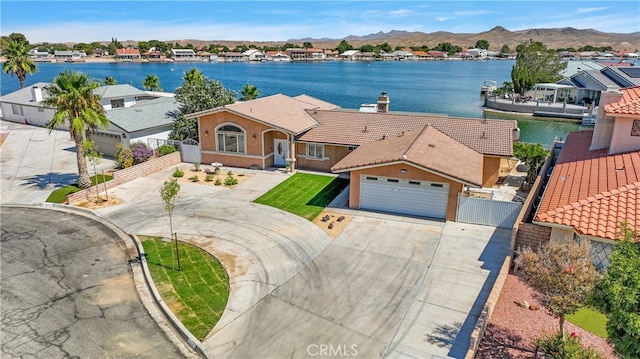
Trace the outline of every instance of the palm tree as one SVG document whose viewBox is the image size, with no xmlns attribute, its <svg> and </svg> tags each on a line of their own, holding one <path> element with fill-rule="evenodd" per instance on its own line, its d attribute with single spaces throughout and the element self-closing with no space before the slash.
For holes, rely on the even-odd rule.
<svg viewBox="0 0 640 359">
<path fill-rule="evenodd" d="M 183 78 L 184 81 L 189 83 L 196 82 L 204 82 L 205 77 L 201 71 L 194 67 L 194 68 L 191 69 L 185 72 Z"/>
<path fill-rule="evenodd" d="M 7 47 L 3 49 L 3 54 L 7 60 L 3 63 L 2 68 L 3 72 L 11 75 L 16 74 L 20 82 L 20 89 L 24 88 L 24 84 L 27 74 L 32 75 L 37 69 L 35 63 L 30 57 L 24 42 L 10 39 L 7 43 Z"/>
<path fill-rule="evenodd" d="M 162 91 L 162 88 L 160 87 L 160 83 L 159 79 L 157 75 L 147 74 L 147 75 L 143 81 L 142 80 L 143 87 L 145 90 L 158 91 Z"/>
<path fill-rule="evenodd" d="M 104 81 L 104 85 L 117 85 L 117 80 L 112 76 L 106 76 Z"/>
<path fill-rule="evenodd" d="M 241 92 L 241 101 L 246 101 L 255 99 L 259 97 L 260 93 L 257 87 L 253 85 L 247 84 L 243 87 L 243 88 Z"/>
<path fill-rule="evenodd" d="M 109 123 L 102 105 L 100 96 L 95 94 L 93 90 L 101 85 L 97 82 L 89 80 L 88 75 L 80 72 L 71 72 L 67 70 L 55 78 L 52 85 L 45 88 L 51 96 L 44 100 L 44 105 L 56 109 L 53 119 L 46 125 L 50 132 L 67 121 L 69 122 L 69 131 L 75 143 L 78 172 L 78 187 L 87 188 L 91 186 L 83 145 L 85 130 L 107 127 Z"/>
</svg>

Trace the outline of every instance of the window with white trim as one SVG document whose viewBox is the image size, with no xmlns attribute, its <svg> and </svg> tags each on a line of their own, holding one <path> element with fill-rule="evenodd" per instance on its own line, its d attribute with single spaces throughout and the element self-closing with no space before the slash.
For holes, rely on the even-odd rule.
<svg viewBox="0 0 640 359">
<path fill-rule="evenodd" d="M 12 105 L 12 110 L 14 115 L 18 115 L 22 116 L 23 115 L 23 111 L 21 106 L 13 104 Z"/>
<path fill-rule="evenodd" d="M 308 143 L 307 146 L 307 157 L 313 159 L 323 159 L 324 157 L 324 145 L 322 144 Z"/>
<path fill-rule="evenodd" d="M 245 131 L 241 128 L 234 125 L 229 124 L 220 127 L 216 130 L 217 132 L 217 148 L 219 152 L 245 153 Z"/>
<path fill-rule="evenodd" d="M 111 107 L 114 108 L 120 108 L 125 107 L 124 99 L 115 99 L 110 101 L 111 103 Z"/>
</svg>

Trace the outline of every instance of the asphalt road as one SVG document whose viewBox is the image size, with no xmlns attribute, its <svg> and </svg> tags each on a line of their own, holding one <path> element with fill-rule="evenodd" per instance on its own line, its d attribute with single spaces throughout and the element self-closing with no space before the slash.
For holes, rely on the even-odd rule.
<svg viewBox="0 0 640 359">
<path fill-rule="evenodd" d="M 1 312 L 0 337 L 1 344 L 0 357 L 5 358 L 178 358 L 182 355 L 172 345 L 145 309 L 136 290 L 128 261 L 130 255 L 121 239 L 106 226 L 81 216 L 47 209 L 3 207 L 0 216 L 2 226 L 0 235 L 1 277 L 0 284 Z"/>
</svg>

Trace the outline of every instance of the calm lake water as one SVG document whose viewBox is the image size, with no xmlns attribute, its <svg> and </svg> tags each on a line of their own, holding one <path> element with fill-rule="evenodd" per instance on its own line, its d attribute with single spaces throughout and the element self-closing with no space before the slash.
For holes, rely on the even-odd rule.
<svg viewBox="0 0 640 359">
<path fill-rule="evenodd" d="M 514 61 L 406 61 L 360 62 L 338 61 L 298 63 L 251 62 L 243 63 L 97 63 L 58 64 L 38 63 L 38 72 L 27 77 L 25 86 L 38 82 L 51 82 L 56 75 L 64 70 L 81 71 L 98 80 L 103 80 L 107 76 L 112 76 L 121 84 L 127 83 L 141 89 L 142 81 L 147 74 L 157 75 L 164 90 L 172 93 L 182 82 L 183 73 L 195 66 L 209 78 L 220 81 L 226 88 L 238 92 L 248 83 L 257 86 L 262 96 L 282 93 L 291 96 L 306 94 L 335 104 L 344 108 L 357 109 L 364 103 L 375 103 L 381 92 L 386 92 L 390 98 L 390 111 L 399 111 L 433 113 L 458 117 L 481 118 L 482 114 L 480 88 L 484 80 L 495 80 L 499 84 L 510 80 L 510 72 Z M 568 132 L 583 129 L 579 124 L 544 120 L 518 120 L 522 141 L 550 144 L 556 136 L 565 138 Z M 0 93 L 4 95 L 19 89 L 18 79 L 2 73 L 0 80 Z"/>
</svg>

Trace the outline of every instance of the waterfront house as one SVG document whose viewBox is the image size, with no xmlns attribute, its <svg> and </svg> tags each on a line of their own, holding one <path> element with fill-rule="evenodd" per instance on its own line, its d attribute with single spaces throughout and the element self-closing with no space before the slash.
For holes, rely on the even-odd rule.
<svg viewBox="0 0 640 359">
<path fill-rule="evenodd" d="M 285 53 L 280 52 L 282 51 L 267 51 L 265 58 L 267 61 L 282 62 L 291 62 L 291 58 Z"/>
<path fill-rule="evenodd" d="M 54 57 L 57 63 L 58 62 L 81 62 L 85 61 L 86 54 L 83 52 L 74 50 L 70 51 L 65 51 L 58 50 L 54 51 Z"/>
<path fill-rule="evenodd" d="M 101 97 L 101 103 L 110 122 L 108 129 L 97 129 L 91 132 L 91 139 L 95 141 L 100 151 L 106 156 L 113 156 L 116 151 L 116 144 L 121 143 L 126 146 L 136 142 L 142 142 L 154 148 L 160 143 L 167 140 L 175 115 L 178 110 L 178 104 L 172 96 L 161 97 L 124 84 L 120 85 L 101 86 L 93 91 Z M 0 106 L 2 110 L 4 120 L 36 126 L 45 127 L 55 114 L 55 109 L 43 106 L 42 101 L 49 95 L 45 89 L 50 83 L 40 82 L 31 86 L 0 97 Z M 62 130 L 67 130 L 69 125 L 65 123 L 55 129 Z"/>
<path fill-rule="evenodd" d="M 534 218 L 534 224 L 551 229 L 548 236 L 552 240 L 578 238 L 591 241 L 594 263 L 605 267 L 609 264 L 607 258 L 618 238 L 620 223 L 625 222 L 633 229 L 640 230 L 640 110 L 640 86 L 602 94 L 600 114 L 593 130 L 580 131 L 570 133 L 564 144 L 551 174 Z"/>
<path fill-rule="evenodd" d="M 428 115 L 389 112 L 389 98 L 384 93 L 377 99 L 378 111 L 373 113 L 341 109 L 334 105 L 306 95 L 291 97 L 280 94 L 244 102 L 240 102 L 188 115 L 198 120 L 198 124 L 202 163 L 220 162 L 228 166 L 263 169 L 271 167 L 283 167 L 289 163 L 295 168 L 349 174 L 351 183 L 350 206 L 356 208 L 377 209 L 375 199 L 390 191 L 399 191 L 418 201 L 405 202 L 407 196 L 385 197 L 386 211 L 454 220 L 457 208 L 457 195 L 467 186 L 493 186 L 498 179 L 500 160 L 513 156 L 512 144 L 518 133 L 517 122 L 511 121 L 470 119 Z"/>
<path fill-rule="evenodd" d="M 238 52 L 220 52 L 218 55 L 218 61 L 223 62 L 243 62 L 247 61 L 247 57 L 242 53 Z"/>
<path fill-rule="evenodd" d="M 31 50 L 30 49 L 29 54 L 31 59 L 37 62 L 51 62 L 52 58 L 48 52 L 46 51 L 39 51 L 35 48 Z"/>
<path fill-rule="evenodd" d="M 429 56 L 433 58 L 434 59 L 439 60 L 446 59 L 448 56 L 448 54 L 444 52 L 440 51 L 432 50 L 427 52 Z"/>
<path fill-rule="evenodd" d="M 303 48 L 286 48 L 285 53 L 290 57 L 292 61 L 297 61 L 306 60 L 307 58 L 307 50 Z"/>
<path fill-rule="evenodd" d="M 141 54 L 139 50 L 140 49 L 116 49 L 116 61 L 119 62 L 132 62 L 134 61 L 139 62 L 142 58 Z"/>
<path fill-rule="evenodd" d="M 143 56 L 148 62 L 165 62 L 167 61 L 166 56 L 163 52 L 159 51 L 154 47 L 151 47 L 148 52 L 144 53 Z"/>
<path fill-rule="evenodd" d="M 250 49 L 242 53 L 244 57 L 250 61 L 261 61 L 265 60 L 265 54 L 262 52 L 256 49 Z"/>
<path fill-rule="evenodd" d="M 172 48 L 170 52 L 170 57 L 175 61 L 195 61 L 199 60 L 196 57 L 194 50 L 190 49 L 174 49 Z"/>
<path fill-rule="evenodd" d="M 326 57 L 325 53 L 322 49 L 316 48 L 308 48 L 307 50 L 306 48 L 307 55 L 307 59 L 312 60 L 325 60 Z"/>
<path fill-rule="evenodd" d="M 352 60 L 352 61 L 357 59 L 360 53 L 360 51 L 358 50 L 347 50 L 339 55 L 340 58 L 346 60 Z"/>
</svg>

